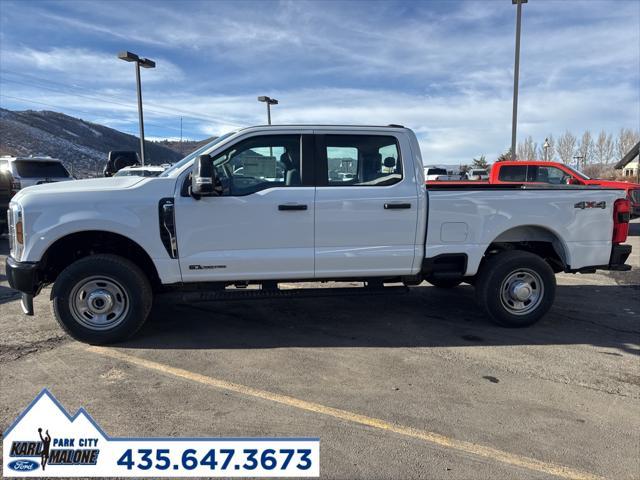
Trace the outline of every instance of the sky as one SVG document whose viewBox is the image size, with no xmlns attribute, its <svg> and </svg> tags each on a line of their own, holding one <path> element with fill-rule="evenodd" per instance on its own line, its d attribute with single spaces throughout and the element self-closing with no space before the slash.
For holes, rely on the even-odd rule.
<svg viewBox="0 0 640 480">
<path fill-rule="evenodd" d="M 55 110 L 137 135 L 138 130 L 134 66 L 117 59 L 118 51 L 128 50 L 156 61 L 158 68 L 141 70 L 146 138 L 179 138 L 181 118 L 184 138 L 201 139 L 242 127 L 266 123 L 266 107 L 255 98 L 264 94 L 280 100 L 272 109 L 273 123 L 368 124 L 403 124 L 417 133 L 425 164 L 465 164 L 483 154 L 491 161 L 510 146 L 516 8 L 510 0 L 442 1 L 185 1 L 0 1 L 0 106 L 14 110 Z M 518 141 L 530 135 L 541 144 L 549 133 L 556 137 L 568 129 L 578 136 L 586 129 L 615 133 L 622 128 L 640 129 L 640 0 L 530 0 L 523 8 L 518 129 Z"/>
</svg>

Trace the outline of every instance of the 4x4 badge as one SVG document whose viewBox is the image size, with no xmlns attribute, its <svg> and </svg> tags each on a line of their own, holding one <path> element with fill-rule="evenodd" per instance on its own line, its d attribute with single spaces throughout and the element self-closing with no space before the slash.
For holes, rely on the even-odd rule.
<svg viewBox="0 0 640 480">
<path fill-rule="evenodd" d="M 603 201 L 598 202 L 592 201 L 587 202 L 583 201 L 584 202 L 579 202 L 574 205 L 574 208 L 584 209 L 589 208 L 598 208 L 605 209 L 606 207 L 606 203 L 607 202 Z"/>
</svg>

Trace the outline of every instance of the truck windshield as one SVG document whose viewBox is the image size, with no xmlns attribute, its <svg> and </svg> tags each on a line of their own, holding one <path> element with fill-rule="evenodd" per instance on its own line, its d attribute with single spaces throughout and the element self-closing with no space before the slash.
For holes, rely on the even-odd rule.
<svg viewBox="0 0 640 480">
<path fill-rule="evenodd" d="M 182 159 L 169 168 L 160 175 L 162 177 L 166 177 L 170 176 L 174 173 L 179 170 L 185 165 L 200 155 L 210 151 L 219 143 L 223 141 L 232 135 L 236 133 L 235 130 L 234 132 L 230 132 L 220 136 L 211 141 L 200 148 L 194 151 Z"/>
<path fill-rule="evenodd" d="M 65 168 L 61 163 L 53 161 L 16 160 L 14 163 L 17 174 L 23 178 L 52 178 L 69 177 L 69 174 Z"/>
<path fill-rule="evenodd" d="M 567 168 L 574 173 L 577 177 L 582 179 L 585 180 L 590 180 L 591 178 L 578 170 L 567 165 L 566 164 L 566 168 Z"/>
</svg>

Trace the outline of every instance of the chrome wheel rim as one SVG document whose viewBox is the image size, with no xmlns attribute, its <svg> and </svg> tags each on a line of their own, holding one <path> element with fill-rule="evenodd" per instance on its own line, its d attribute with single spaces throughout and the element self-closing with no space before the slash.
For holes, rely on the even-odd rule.
<svg viewBox="0 0 640 480">
<path fill-rule="evenodd" d="M 87 328 L 98 331 L 112 329 L 121 323 L 128 313 L 130 303 L 125 290 L 119 282 L 112 278 L 103 276 L 93 276 L 79 282 L 72 290 L 69 301 L 71 313 L 76 321 Z"/>
<path fill-rule="evenodd" d="M 509 274 L 501 284 L 500 293 L 501 305 L 510 313 L 516 315 L 525 315 L 533 311 L 541 304 L 544 293 L 544 285 L 540 276 L 537 272 L 529 269 L 518 269 Z"/>
</svg>

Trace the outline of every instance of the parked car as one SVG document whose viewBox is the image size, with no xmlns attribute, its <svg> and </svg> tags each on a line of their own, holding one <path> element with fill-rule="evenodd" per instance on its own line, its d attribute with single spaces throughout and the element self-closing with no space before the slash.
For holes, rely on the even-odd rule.
<svg viewBox="0 0 640 480">
<path fill-rule="evenodd" d="M 474 181 L 479 181 L 488 180 L 489 176 L 487 170 L 483 169 L 471 169 L 466 172 L 465 176 L 467 180 Z"/>
<path fill-rule="evenodd" d="M 507 161 L 493 163 L 489 182 L 493 184 L 508 183 L 545 183 L 557 185 L 587 185 L 621 189 L 625 191 L 631 205 L 631 217 L 640 217 L 640 184 L 630 182 L 593 179 L 579 171 L 563 163 L 540 161 Z"/>
<path fill-rule="evenodd" d="M 127 176 L 131 176 L 154 177 L 160 175 L 166 168 L 161 166 L 151 165 L 146 165 L 144 166 L 131 166 L 125 167 L 119 170 L 113 175 L 114 177 Z"/>
<path fill-rule="evenodd" d="M 15 195 L 19 190 L 26 187 L 40 184 L 74 180 L 62 163 L 59 159 L 46 156 L 30 156 L 26 157 L 18 156 L 2 156 L 0 159 L 0 170 L 8 172 L 11 180 L 11 196 Z"/>
<path fill-rule="evenodd" d="M 7 229 L 7 211 L 11 196 L 11 176 L 7 170 L 0 170 L 0 234 L 6 233 Z"/>
<path fill-rule="evenodd" d="M 99 344 L 120 341 L 133 335 L 144 323 L 150 311 L 154 292 L 183 290 L 181 301 L 228 298 L 248 292 L 224 290 L 224 286 L 300 281 L 360 280 L 371 286 L 382 286 L 386 282 L 402 282 L 409 287 L 425 280 L 445 289 L 466 282 L 474 285 L 479 306 L 497 323 L 510 327 L 528 326 L 543 317 L 555 300 L 555 272 L 592 273 L 598 269 L 627 271 L 631 245 L 626 245 L 629 203 L 622 190 L 608 188 L 505 185 L 501 187 L 473 182 L 433 182 L 424 187 L 423 165 L 417 138 L 409 128 L 395 127 L 306 126 L 252 127 L 221 136 L 154 178 L 126 177 L 37 186 L 18 193 L 9 206 L 10 253 L 5 270 L 11 287 L 23 292 L 22 305 L 25 313 L 33 315 L 33 297 L 47 284 L 54 284 L 50 294 L 56 320 L 65 331 L 78 340 Z M 349 157 L 355 177 L 347 182 L 329 177 L 329 164 Z M 250 292 L 251 296 L 274 294 L 274 288 Z M 274 176 L 274 156 L 285 168 Z"/>
<path fill-rule="evenodd" d="M 456 176 L 449 175 L 446 169 L 438 167 L 424 167 L 425 182 L 436 181 L 442 181 L 457 180 L 460 178 Z"/>
<path fill-rule="evenodd" d="M 108 155 L 108 159 L 103 170 L 103 174 L 106 178 L 112 176 L 121 169 L 128 166 L 140 165 L 140 160 L 137 152 L 133 151 L 110 151 Z"/>
</svg>

